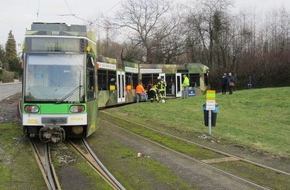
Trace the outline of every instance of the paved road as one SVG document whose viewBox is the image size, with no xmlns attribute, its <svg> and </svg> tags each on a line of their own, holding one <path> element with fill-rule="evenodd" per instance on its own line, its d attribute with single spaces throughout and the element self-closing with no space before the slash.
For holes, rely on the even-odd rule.
<svg viewBox="0 0 290 190">
<path fill-rule="evenodd" d="M 16 83 L 0 83 L 0 100 L 4 99 L 10 96 L 22 91 L 22 84 L 18 82 L 14 82 Z"/>
</svg>

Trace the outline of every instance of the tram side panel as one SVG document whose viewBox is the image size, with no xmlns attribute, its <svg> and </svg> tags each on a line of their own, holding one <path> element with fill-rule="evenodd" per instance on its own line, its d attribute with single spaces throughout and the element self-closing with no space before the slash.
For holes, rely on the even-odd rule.
<svg viewBox="0 0 290 190">
<path fill-rule="evenodd" d="M 134 74 L 123 71 L 126 69 L 117 69 L 116 64 L 110 63 L 98 62 L 98 69 L 97 73 L 98 77 L 98 108 L 112 107 L 112 106 L 129 103 L 132 103 L 136 101 L 135 89 L 138 79 L 138 74 Z"/>
</svg>

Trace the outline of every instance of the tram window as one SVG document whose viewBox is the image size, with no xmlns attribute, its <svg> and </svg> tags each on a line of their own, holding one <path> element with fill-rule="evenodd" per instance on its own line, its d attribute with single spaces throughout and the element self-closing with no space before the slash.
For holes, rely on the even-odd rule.
<svg viewBox="0 0 290 190">
<path fill-rule="evenodd" d="M 133 84 L 132 84 L 136 89 L 137 84 L 138 86 L 139 80 L 138 74 L 133 74 L 132 77 Z"/>
<path fill-rule="evenodd" d="M 87 84 L 86 88 L 87 94 L 87 99 L 88 101 L 93 100 L 96 98 L 95 89 L 96 91 L 95 86 L 95 82 L 94 61 L 93 57 L 88 57 L 87 62 Z"/>
<path fill-rule="evenodd" d="M 149 83 L 153 84 L 153 79 L 152 74 L 142 74 L 142 81 L 144 85 L 145 88 L 146 86 L 147 90 L 149 90 L 148 87 Z"/>
<path fill-rule="evenodd" d="M 94 61 L 93 57 L 88 57 L 87 62 L 87 67 L 90 68 L 94 68 L 94 64 L 95 66 Z"/>
<path fill-rule="evenodd" d="M 105 90 L 109 89 L 107 88 L 108 84 L 107 79 L 107 71 L 105 70 L 98 70 L 98 86 L 99 90 Z"/>
<path fill-rule="evenodd" d="M 100 70 L 99 68 L 98 73 L 98 82 L 99 90 L 108 90 L 110 89 L 110 85 L 114 85 L 116 90 L 116 71 Z"/>
<path fill-rule="evenodd" d="M 116 81 L 117 83 L 116 78 L 116 71 L 108 71 L 108 84 L 107 82 L 109 90 L 117 90 Z"/>
<path fill-rule="evenodd" d="M 136 87 L 138 84 L 138 74 L 133 74 L 132 77 L 133 84 L 132 85 Z"/>
<path fill-rule="evenodd" d="M 204 75 L 204 81 L 206 82 L 204 82 L 207 87 L 209 84 L 209 80 L 208 75 L 206 72 Z"/>
<path fill-rule="evenodd" d="M 190 86 L 192 87 L 196 87 L 200 86 L 200 75 L 198 74 L 190 74 Z"/>
<path fill-rule="evenodd" d="M 127 90 L 131 90 L 133 88 L 133 84 L 132 75 L 131 73 L 126 73 L 125 79 L 126 83 L 126 88 Z"/>
<path fill-rule="evenodd" d="M 169 94 L 175 94 L 175 74 L 167 74 L 166 77 L 166 81 L 165 79 L 166 83 L 166 93 Z"/>
<path fill-rule="evenodd" d="M 126 73 L 125 79 L 126 83 L 126 87 L 128 91 L 129 90 L 132 89 L 136 87 L 138 83 L 138 74 L 130 73 Z"/>
<path fill-rule="evenodd" d="M 62 79 L 60 81 L 59 79 L 61 86 L 71 86 L 69 87 L 77 86 L 77 82 L 74 79 L 76 78 L 74 74 L 73 75 L 73 71 L 69 68 L 64 66 L 63 69 L 63 73 L 60 74 L 62 75 L 58 77 Z M 56 78 L 54 77 L 53 77 L 54 79 Z"/>
<path fill-rule="evenodd" d="M 133 74 L 129 73 L 130 74 L 126 73 L 126 85 L 132 85 L 133 81 L 132 80 L 132 75 Z"/>
<path fill-rule="evenodd" d="M 96 98 L 95 91 L 95 83 L 94 76 L 95 78 L 94 71 L 93 69 L 88 69 L 87 72 L 87 97 L 88 101 L 92 100 Z"/>
<path fill-rule="evenodd" d="M 160 74 L 153 74 L 153 84 L 157 84 L 158 83 L 158 79 L 157 79 L 159 75 Z"/>
</svg>

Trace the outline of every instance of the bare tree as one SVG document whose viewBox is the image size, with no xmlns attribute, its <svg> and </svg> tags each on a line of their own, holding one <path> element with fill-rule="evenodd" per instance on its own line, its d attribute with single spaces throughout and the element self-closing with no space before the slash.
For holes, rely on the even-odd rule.
<svg viewBox="0 0 290 190">
<path fill-rule="evenodd" d="M 134 62 L 139 61 L 150 63 L 174 63 L 199 62 L 209 66 L 211 70 L 211 87 L 218 89 L 220 73 L 232 71 L 239 82 L 237 88 L 247 84 L 248 76 L 252 76 L 256 86 L 272 86 L 289 84 L 290 64 L 290 22 L 289 13 L 282 9 L 278 11 L 274 11 L 266 15 L 260 14 L 256 15 L 255 12 L 241 13 L 233 13 L 229 8 L 232 6 L 230 0 L 200 0 L 198 4 L 191 3 L 189 9 L 182 9 L 173 5 L 170 0 L 140 0 L 126 0 L 117 15 L 117 20 L 111 21 L 107 23 L 107 35 L 114 27 L 118 26 L 118 32 L 123 34 L 122 42 L 114 44 L 108 34 L 106 39 L 103 43 L 103 52 L 109 56 L 115 56 L 121 53 L 121 59 Z"/>
<path fill-rule="evenodd" d="M 168 63 L 172 61 L 174 56 L 179 49 L 181 45 L 180 44 L 180 40 L 176 34 L 179 29 L 179 17 L 177 17 L 177 14 L 172 14 L 172 10 L 170 6 L 171 2 L 167 0 L 126 0 L 122 5 L 122 9 L 117 14 L 118 19 L 116 23 L 121 27 L 129 30 L 128 33 L 131 32 L 130 36 L 126 36 L 129 38 L 130 44 L 134 44 L 135 47 L 139 45 L 139 49 L 143 49 L 143 53 L 142 57 L 139 57 L 138 60 L 142 60 L 148 63 Z"/>
<path fill-rule="evenodd" d="M 227 10 L 230 4 L 228 0 L 204 0 L 190 9 L 187 21 L 189 34 L 192 34 L 192 36 L 188 36 L 192 42 L 197 42 L 199 47 L 199 51 L 201 50 L 202 57 L 201 61 L 211 67 L 217 68 L 222 65 L 227 61 L 226 57 L 228 48 L 227 43 L 229 40 L 229 18 Z M 197 34 L 198 38 L 195 38 Z"/>
<path fill-rule="evenodd" d="M 290 68 L 289 52 L 289 41 L 289 22 L 290 24 L 289 16 L 283 8 L 280 10 L 275 10 L 271 12 L 267 12 L 258 16 L 254 13 L 243 13 L 233 20 L 235 34 L 239 34 L 234 39 L 233 48 L 236 59 L 236 63 L 234 66 L 236 73 L 239 73 L 240 86 L 246 86 L 248 80 L 248 76 L 252 74 L 256 86 L 264 87 L 265 86 L 273 86 L 289 84 L 289 77 Z"/>
</svg>

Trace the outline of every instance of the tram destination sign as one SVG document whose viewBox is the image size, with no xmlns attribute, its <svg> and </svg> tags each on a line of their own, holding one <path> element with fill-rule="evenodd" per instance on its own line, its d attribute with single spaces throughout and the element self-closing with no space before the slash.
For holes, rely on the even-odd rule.
<svg viewBox="0 0 290 190">
<path fill-rule="evenodd" d="M 28 52 L 85 52 L 85 44 L 84 39 L 76 38 L 63 38 L 43 37 L 26 37 L 25 44 L 25 50 Z"/>
</svg>

